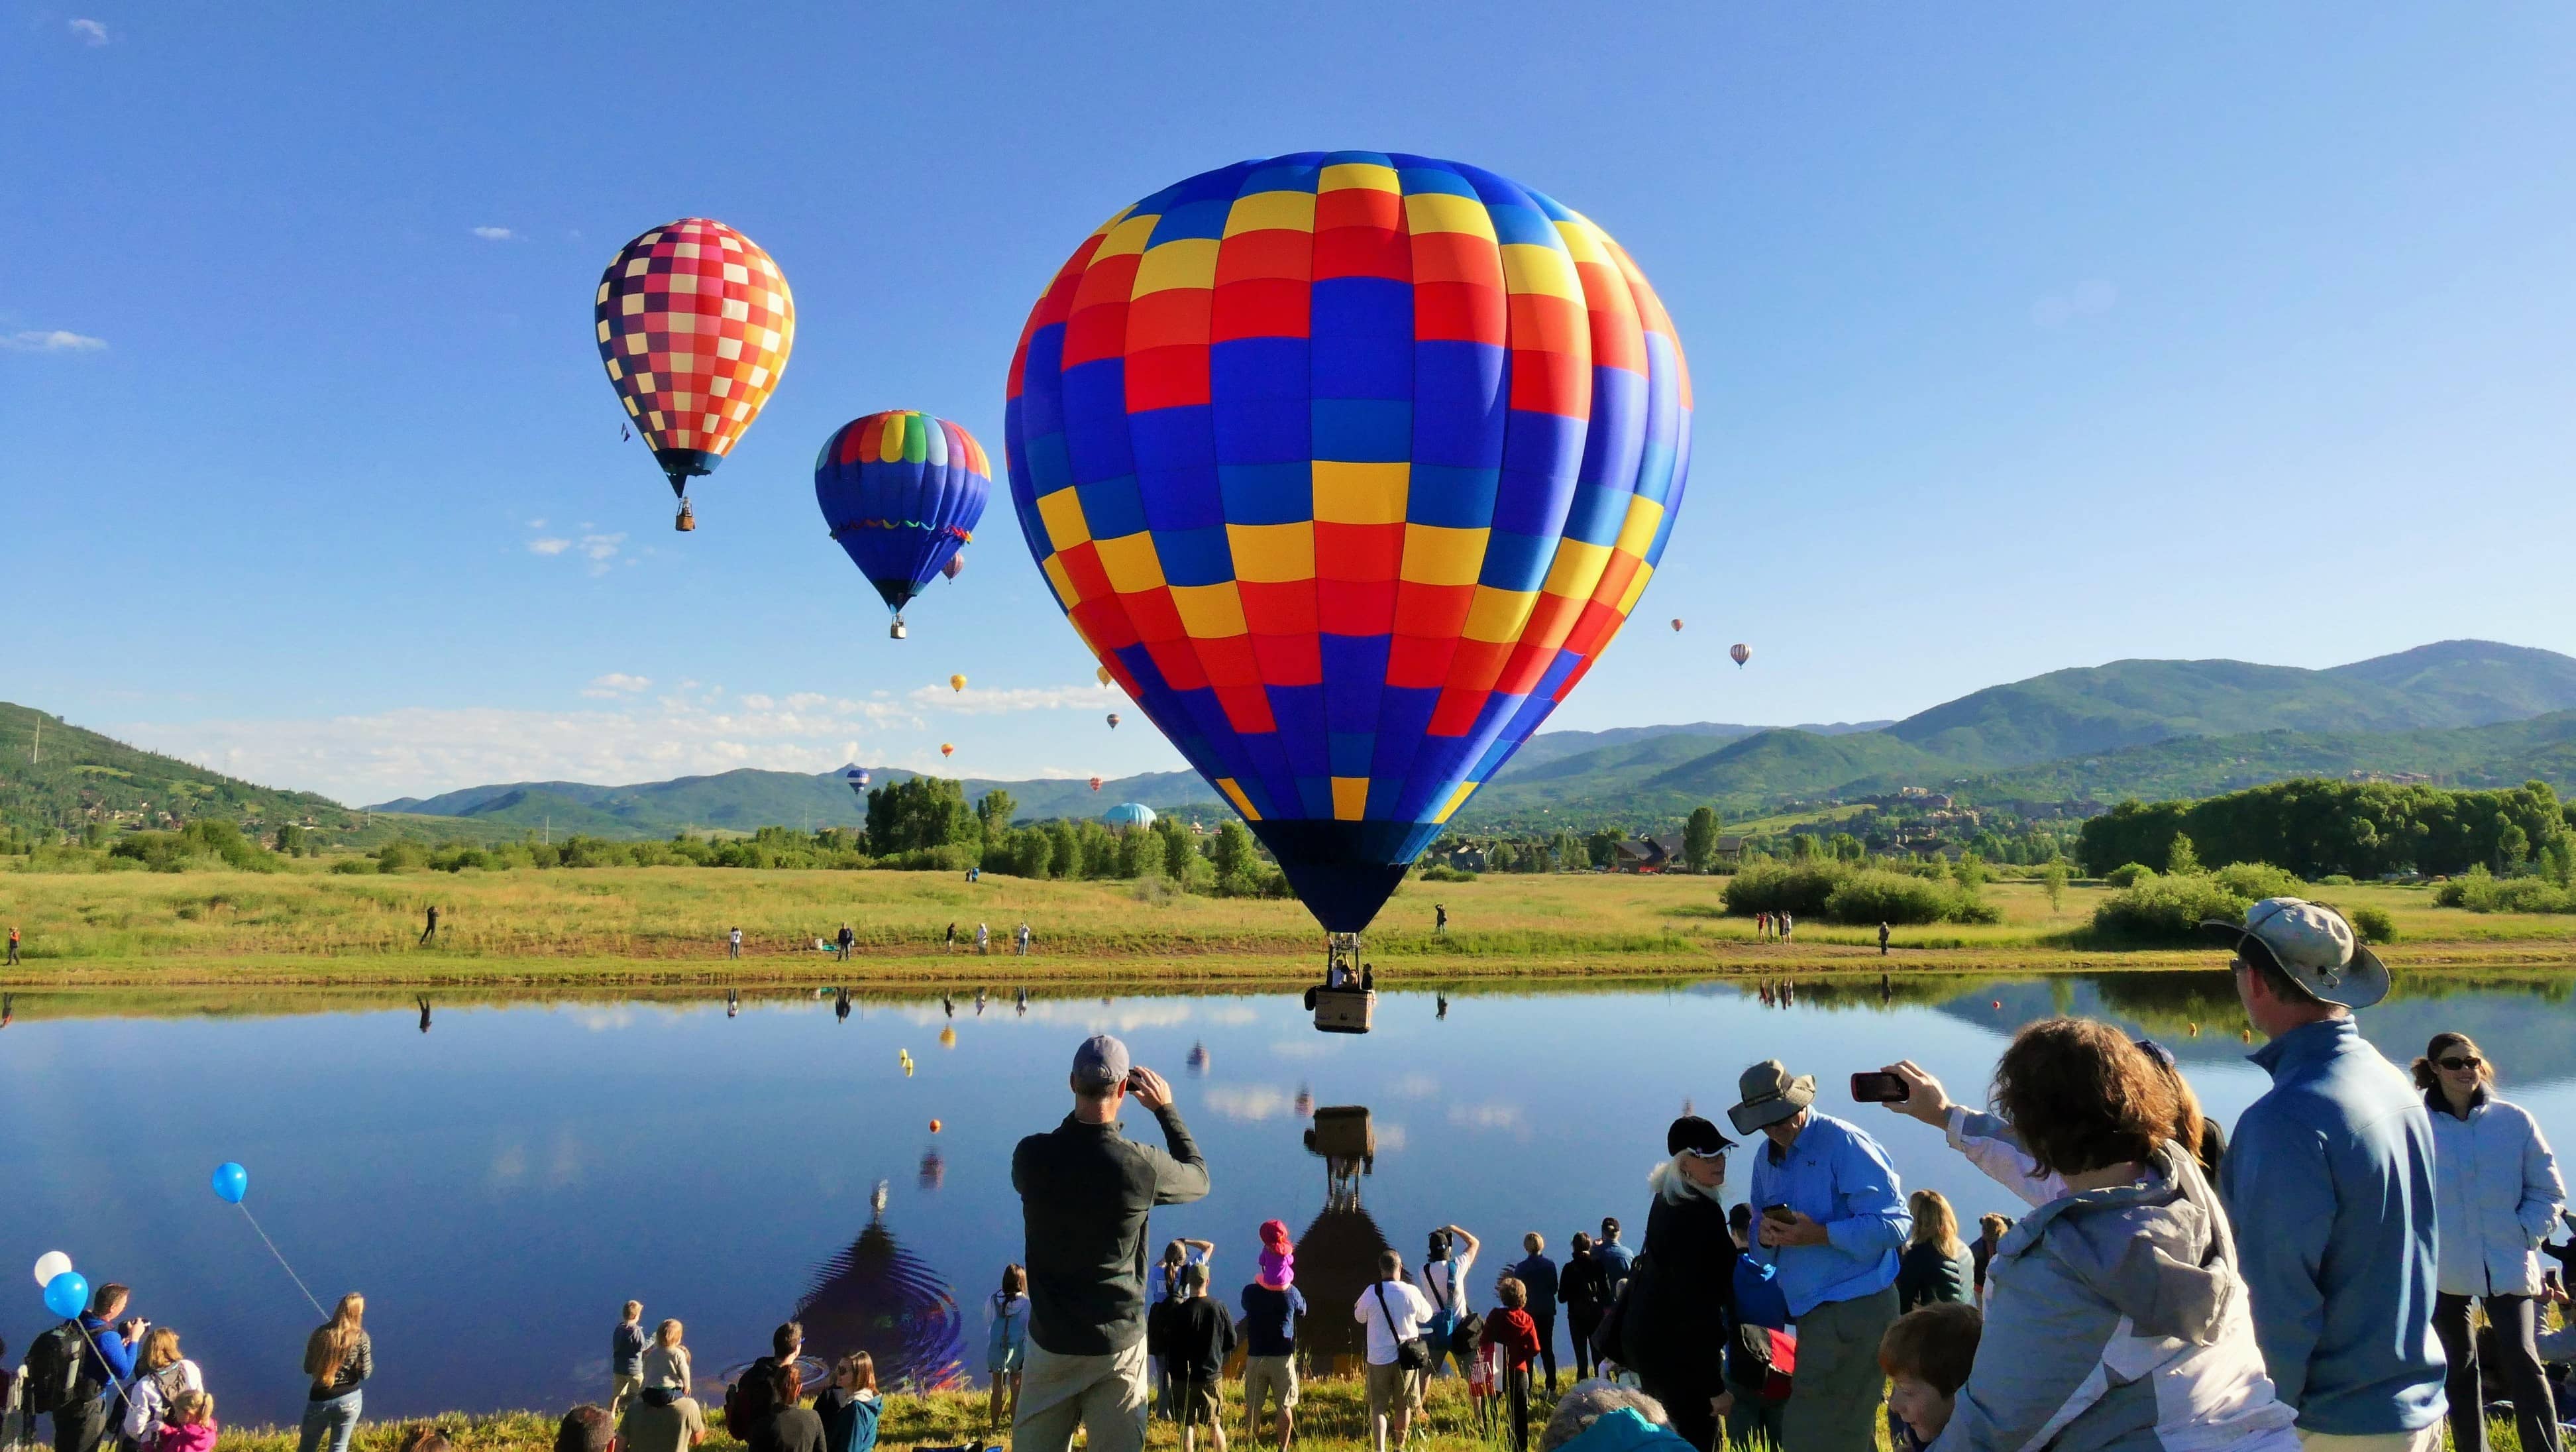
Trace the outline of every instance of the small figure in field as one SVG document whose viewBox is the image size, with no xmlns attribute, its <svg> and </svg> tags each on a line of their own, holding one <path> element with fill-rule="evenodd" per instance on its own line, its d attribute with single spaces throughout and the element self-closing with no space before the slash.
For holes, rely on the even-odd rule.
<svg viewBox="0 0 2576 1452">
<path fill-rule="evenodd" d="M 1028 956 L 1031 942 L 1031 930 L 1027 922 L 1023 921 L 1017 927 L 1016 934 L 1017 952 L 1019 956 Z M 1221 1432 L 1218 1437 L 1218 1443 L 1222 1445 Z"/>
<path fill-rule="evenodd" d="M 729 958 L 738 960 L 741 955 L 743 936 L 742 931 L 738 926 L 730 929 L 728 937 Z"/>
<path fill-rule="evenodd" d="M 1878 941 L 1883 957 L 1888 955 L 1890 936 L 1890 925 L 1883 920 L 1878 926 Z"/>
<path fill-rule="evenodd" d="M 439 908 L 434 904 L 426 906 L 425 917 L 425 928 L 416 946 L 429 944 L 438 932 L 439 918 Z"/>
<path fill-rule="evenodd" d="M 977 955 L 989 955 L 989 930 L 987 924 L 979 922 L 976 928 L 974 938 L 974 947 Z"/>
<path fill-rule="evenodd" d="M 988 1301 L 988 1315 L 991 1319 L 987 1357 L 991 1386 L 987 1425 L 988 1431 L 995 1431 L 1015 1421 L 1026 1356 L 1031 1301 L 1027 1294 L 1027 1274 L 1024 1266 L 1012 1264 L 1005 1266 L 998 1291 Z"/>
<path fill-rule="evenodd" d="M 1756 914 L 1756 935 L 1757 941 L 1767 941 L 1769 928 L 1769 913 L 1761 912 Z"/>
<path fill-rule="evenodd" d="M 1435 904 L 1435 932 L 1445 932 L 1448 921 L 1448 916 L 1444 904 Z"/>
<path fill-rule="evenodd" d="M 432 1024 L 432 1004 L 425 994 L 415 996 L 420 1015 L 418 1026 L 419 1032 L 425 1034 L 430 1031 Z"/>
<path fill-rule="evenodd" d="M 1786 943 L 1792 941 L 1794 925 L 1793 915 L 1784 911 L 1779 916 L 1779 941 Z"/>
<path fill-rule="evenodd" d="M 943 944 L 943 953 L 953 953 L 957 942 L 957 932 L 956 923 L 952 920 L 947 926 Z"/>
<path fill-rule="evenodd" d="M 17 966 L 20 962 L 20 954 L 21 934 L 18 926 L 12 925 L 8 933 L 6 963 L 10 966 Z"/>
<path fill-rule="evenodd" d="M 850 959 L 856 935 L 845 921 L 840 927 L 837 936 L 838 954 L 840 961 L 846 962 Z"/>
</svg>

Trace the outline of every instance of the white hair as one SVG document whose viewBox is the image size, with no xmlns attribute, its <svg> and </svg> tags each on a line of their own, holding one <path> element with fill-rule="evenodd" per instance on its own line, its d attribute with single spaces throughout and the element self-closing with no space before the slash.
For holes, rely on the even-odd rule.
<svg viewBox="0 0 2576 1452">
<path fill-rule="evenodd" d="M 1664 1202 L 1677 1205 L 1700 1199 L 1715 1201 L 1720 1199 L 1722 1186 L 1703 1187 L 1690 1178 L 1682 1169 L 1681 1156 L 1659 1163 L 1649 1174 L 1649 1185 Z"/>
<path fill-rule="evenodd" d="M 1602 1379 L 1588 1379 L 1572 1387 L 1559 1402 L 1538 1440 L 1541 1452 L 1552 1452 L 1590 1428 L 1601 1416 L 1623 1408 L 1632 1409 L 1654 1425 L 1669 1427 L 1669 1418 L 1662 1404 L 1646 1394 Z"/>
</svg>

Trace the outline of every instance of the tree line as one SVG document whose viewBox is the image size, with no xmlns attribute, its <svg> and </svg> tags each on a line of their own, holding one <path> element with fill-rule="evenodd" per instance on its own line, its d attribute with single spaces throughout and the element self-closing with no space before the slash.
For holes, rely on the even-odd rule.
<svg viewBox="0 0 2576 1452">
<path fill-rule="evenodd" d="M 2168 863 L 2176 837 L 2187 838 L 2198 861 L 2213 867 L 2239 863 L 2270 863 L 2311 881 L 2334 874 L 2362 877 L 2459 874 L 2481 865 L 2498 877 L 2537 873 L 2564 881 L 2576 860 L 2576 806 L 2561 802 L 2551 785 L 2536 780 L 2508 790 L 2456 790 L 2429 786 L 2308 779 L 2281 782 L 2193 802 L 2125 803 L 2082 824 L 2078 852 L 2088 871 L 2101 876 L 2129 863 Z"/>
</svg>

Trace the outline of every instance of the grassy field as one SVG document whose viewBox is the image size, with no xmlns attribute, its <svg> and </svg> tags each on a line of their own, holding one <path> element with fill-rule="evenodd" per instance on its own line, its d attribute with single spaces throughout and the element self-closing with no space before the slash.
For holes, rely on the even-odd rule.
<svg viewBox="0 0 2576 1452">
<path fill-rule="evenodd" d="M 454 1414 L 401 1422 L 361 1422 L 352 1452 L 395 1452 L 408 1430 L 425 1423 L 440 1427 L 460 1452 L 550 1452 L 560 1413 L 514 1412 L 476 1415 Z M 877 1445 L 886 1452 L 908 1452 L 911 1448 L 1007 1445 L 1009 1437 L 985 1438 L 985 1397 L 978 1392 L 889 1397 Z M 1302 1384 L 1295 1445 L 1302 1452 L 1369 1452 L 1365 1397 L 1358 1378 L 1307 1378 Z M 1482 1432 L 1459 1379 L 1432 1382 L 1425 1417 L 1415 1419 L 1409 1452 L 1496 1452 L 1511 1445 L 1507 1434 Z M 218 1443 L 223 1452 L 294 1452 L 298 1442 L 295 1428 L 225 1429 Z M 1241 1383 L 1232 1381 L 1225 1390 L 1230 1452 L 1258 1452 L 1266 1445 L 1243 1436 Z M 2490 1452 L 2520 1452 L 2517 1430 L 2510 1421 L 2492 1420 L 2487 1428 Z M 742 1446 L 711 1410 L 705 1452 L 721 1452 Z M 1157 1449 L 1178 1448 L 1180 1438 L 1171 1422 L 1151 1422 L 1146 1446 Z M 1535 1451 L 1552 1400 L 1534 1388 L 1530 1446 Z M 1882 1423 L 1877 1446 L 1889 1447 Z M 1203 1433 L 1198 1447 L 1211 1446 Z"/>
<path fill-rule="evenodd" d="M 285 873 L 0 874 L 0 922 L 23 928 L 26 962 L 0 976 L 10 987 L 109 984 L 621 985 L 958 982 L 972 948 L 942 951 L 949 923 L 967 940 L 985 923 L 998 959 L 1021 920 L 1033 928 L 1035 957 L 982 970 L 993 981 L 1282 981 L 1314 972 L 1321 934 L 1299 903 L 1174 895 L 1158 882 L 1049 882 L 990 875 L 974 885 L 948 873 L 735 871 L 683 867 L 341 876 L 300 867 Z M 1987 887 L 2001 923 L 1897 929 L 1894 955 L 1882 965 L 1872 930 L 1802 923 L 1795 944 L 1757 942 L 1751 921 L 1725 915 L 1722 877 L 1492 874 L 1472 883 L 1406 882 L 1380 916 L 1367 952 L 1412 978 L 1616 974 L 2209 966 L 2207 952 L 2136 951 L 2092 940 L 2088 922 L 2105 889 L 2078 884 L 2053 909 L 2037 883 L 2005 881 Z M 2576 916 L 2472 914 L 2434 906 L 2428 889 L 2372 886 L 2318 890 L 2326 899 L 2387 909 L 2401 933 L 2395 956 L 2408 967 L 2505 968 L 2576 963 Z M 858 935 L 860 962 L 845 970 L 811 947 L 847 921 Z M 742 961 L 726 959 L 723 935 L 738 925 L 746 937 Z M 419 943 L 425 908 L 441 908 L 438 940 Z M 1431 931 L 1434 903 L 1448 907 L 1450 930 Z"/>
</svg>

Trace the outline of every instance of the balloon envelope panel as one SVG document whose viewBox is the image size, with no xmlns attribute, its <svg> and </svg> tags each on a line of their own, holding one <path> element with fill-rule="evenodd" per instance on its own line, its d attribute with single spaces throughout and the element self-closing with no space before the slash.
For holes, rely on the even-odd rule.
<svg viewBox="0 0 2576 1452">
<path fill-rule="evenodd" d="M 733 228 L 707 218 L 686 218 L 645 232 L 623 247 L 603 275 L 595 297 L 596 338 L 606 370 L 629 416 L 677 488 L 684 478 L 709 473 L 756 418 L 773 390 L 792 348 L 796 316 L 789 287 L 769 255 Z"/>
<path fill-rule="evenodd" d="M 817 503 L 832 533 L 891 609 L 899 612 L 955 555 L 980 521 L 991 487 L 989 457 L 962 426 L 920 412 L 898 410 L 867 415 L 844 425 L 825 440 L 814 469 Z"/>
<path fill-rule="evenodd" d="M 1580 679 L 1637 602 L 1668 535 L 1686 480 L 1691 400 L 1683 356 L 1669 319 L 1636 266 L 1601 229 L 1543 195 L 1473 166 L 1397 154 L 1336 152 L 1248 161 L 1185 180 L 1119 213 L 1081 244 L 1032 311 L 1010 371 L 1006 454 L 1022 532 L 1076 630 L 1139 705 L 1253 826 L 1328 930 L 1363 928 L 1416 854 Z"/>
</svg>

